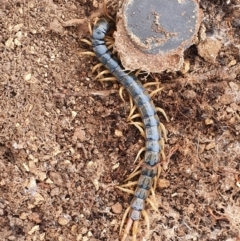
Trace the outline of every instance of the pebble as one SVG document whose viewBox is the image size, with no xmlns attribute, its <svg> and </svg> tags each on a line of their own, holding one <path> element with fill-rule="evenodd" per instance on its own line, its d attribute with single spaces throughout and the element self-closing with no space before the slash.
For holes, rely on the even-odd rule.
<svg viewBox="0 0 240 241">
<path fill-rule="evenodd" d="M 122 209 L 123 209 L 121 204 L 118 202 L 116 203 L 114 205 L 113 204 L 111 208 L 112 208 L 113 213 L 118 214 L 122 213 Z"/>
<path fill-rule="evenodd" d="M 70 220 L 71 219 L 63 216 L 62 216 L 60 218 L 59 216 L 58 223 L 63 226 L 64 226 L 68 224 Z"/>
<path fill-rule="evenodd" d="M 170 184 L 169 180 L 165 179 L 159 179 L 158 182 L 158 187 L 161 189 L 167 188 L 171 185 Z"/>
<path fill-rule="evenodd" d="M 86 134 L 84 130 L 80 127 L 77 127 L 74 132 L 74 137 L 77 137 L 82 143 L 86 138 Z"/>
<path fill-rule="evenodd" d="M 216 146 L 215 142 L 213 142 L 209 143 L 208 145 L 206 145 L 205 149 L 208 150 L 215 148 L 215 144 Z"/>
</svg>

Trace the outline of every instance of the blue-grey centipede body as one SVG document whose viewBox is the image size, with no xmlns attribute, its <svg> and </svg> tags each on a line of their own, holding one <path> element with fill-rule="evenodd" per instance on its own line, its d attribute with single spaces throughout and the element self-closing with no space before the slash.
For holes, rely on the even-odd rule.
<svg viewBox="0 0 240 241">
<path fill-rule="evenodd" d="M 160 122 L 156 113 L 156 109 L 150 97 L 143 86 L 138 80 L 136 76 L 127 74 L 112 55 L 112 54 L 108 49 L 105 43 L 104 39 L 110 27 L 109 22 L 105 19 L 101 19 L 93 26 L 92 39 L 91 37 L 93 49 L 98 59 L 118 80 L 126 89 L 133 99 L 141 115 L 144 126 L 146 138 L 146 142 L 145 145 L 146 149 L 144 158 L 144 162 L 134 195 L 131 204 L 131 209 L 128 216 L 134 221 L 141 219 L 141 213 L 144 209 L 146 200 L 153 185 L 153 179 L 157 174 L 157 165 L 160 161 L 160 154 L 161 150 L 160 139 L 161 141 Z"/>
</svg>

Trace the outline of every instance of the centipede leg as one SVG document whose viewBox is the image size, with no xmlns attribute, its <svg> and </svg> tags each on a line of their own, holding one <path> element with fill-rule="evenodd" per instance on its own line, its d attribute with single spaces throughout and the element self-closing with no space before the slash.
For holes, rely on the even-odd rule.
<svg viewBox="0 0 240 241">
<path fill-rule="evenodd" d="M 120 225 L 119 234 L 123 233 L 122 232 L 122 229 L 128 214 L 130 211 L 131 207 L 129 206 L 125 211 L 123 215 L 122 220 Z"/>
<path fill-rule="evenodd" d="M 159 125 L 161 133 L 163 133 L 163 136 L 166 141 L 167 139 L 167 131 L 165 127 L 161 122 L 160 125 Z"/>
<path fill-rule="evenodd" d="M 156 203 L 156 199 L 155 190 L 156 187 L 154 185 L 152 189 L 151 187 L 151 191 L 150 189 L 153 201 L 153 203 L 157 204 Z M 155 180 L 154 181 L 155 183 Z"/>
<path fill-rule="evenodd" d="M 130 180 L 141 173 L 140 169 L 139 171 L 135 171 L 134 173 L 134 171 L 129 175 L 127 179 L 125 179 L 125 181 L 129 181 Z"/>
<path fill-rule="evenodd" d="M 148 215 L 146 211 L 144 210 L 143 209 L 142 214 L 144 218 L 145 224 L 146 222 L 147 230 L 147 235 L 145 236 L 149 237 L 150 233 L 150 223 Z"/>
<path fill-rule="evenodd" d="M 142 116 L 138 113 L 139 114 L 135 114 L 130 117 L 129 116 L 129 120 L 130 120 L 141 117 Z"/>
<path fill-rule="evenodd" d="M 108 70 L 104 70 L 100 72 L 95 78 L 95 80 L 99 79 L 99 77 L 105 74 L 109 74 L 111 72 Z"/>
<path fill-rule="evenodd" d="M 146 149 L 145 147 L 142 147 L 138 152 L 136 157 L 133 163 L 134 165 L 135 163 L 140 156 Z"/>
<path fill-rule="evenodd" d="M 138 229 L 139 224 L 139 220 L 137 220 L 133 222 L 132 235 L 133 233 L 132 240 L 132 241 L 136 241 Z"/>
<path fill-rule="evenodd" d="M 141 170 L 138 170 L 141 168 L 143 161 L 144 160 L 142 160 L 133 171 L 128 177 L 128 178 L 125 179 L 125 181 L 128 181 L 135 177 L 137 175 L 141 173 Z"/>
<path fill-rule="evenodd" d="M 137 181 L 133 182 L 130 182 L 126 184 L 121 185 L 120 187 L 123 188 L 129 187 L 133 186 L 137 184 Z"/>
<path fill-rule="evenodd" d="M 144 131 L 143 126 L 144 126 L 142 122 L 130 122 L 130 124 L 135 126 L 140 132 L 140 133 L 145 139 L 146 135 Z"/>
<path fill-rule="evenodd" d="M 165 111 L 161 108 L 160 107 L 156 107 L 156 110 L 160 112 L 165 118 L 167 121 L 168 123 L 169 121 L 169 120 L 167 116 Z"/>
<path fill-rule="evenodd" d="M 121 241 L 125 241 L 129 234 L 130 230 L 133 225 L 133 220 L 129 218 L 126 225 L 123 235 L 122 239 L 121 240 Z"/>
<path fill-rule="evenodd" d="M 98 79 L 98 81 L 103 82 L 111 81 L 112 82 L 116 82 L 117 80 L 117 78 L 115 77 L 106 77 Z"/>
<path fill-rule="evenodd" d="M 92 72 L 93 73 L 98 69 L 103 66 L 102 63 L 98 63 L 100 64 L 97 64 L 93 67 Z"/>
<path fill-rule="evenodd" d="M 103 3 L 103 8 L 105 17 L 106 16 L 110 19 L 114 21 L 114 20 L 109 14 L 107 10 L 108 6 L 107 5 L 107 0 L 104 0 Z"/>
<path fill-rule="evenodd" d="M 122 85 L 119 90 L 119 95 L 123 102 L 125 102 L 124 97 L 123 99 L 123 95 L 124 87 Z"/>
<path fill-rule="evenodd" d="M 121 186 L 117 186 L 115 187 L 122 191 L 130 194 L 134 194 L 134 191 L 126 188 L 122 188 Z M 136 184 L 135 183 L 135 185 L 136 185 Z"/>
<path fill-rule="evenodd" d="M 87 52 L 82 52 L 78 54 L 83 55 L 87 55 L 91 56 L 96 57 L 96 54 L 95 53 L 90 51 L 85 51 Z"/>
<path fill-rule="evenodd" d="M 158 88 L 150 93 L 150 95 L 149 93 L 150 97 L 152 97 L 163 89 L 163 87 L 159 88 Z"/>
<path fill-rule="evenodd" d="M 80 39 L 80 41 L 85 43 L 90 46 L 92 46 L 92 45 L 91 41 L 90 41 L 86 39 Z"/>
<path fill-rule="evenodd" d="M 130 121 L 131 120 L 131 116 L 132 116 L 136 109 L 136 107 L 133 103 L 133 101 L 131 97 L 130 98 L 130 110 L 129 114 L 127 118 L 127 121 Z"/>
<path fill-rule="evenodd" d="M 153 209 L 155 211 L 158 213 L 159 213 L 158 209 L 155 205 L 150 199 L 151 198 L 148 198 L 146 199 L 147 203 L 151 204 L 150 205 Z"/>
</svg>

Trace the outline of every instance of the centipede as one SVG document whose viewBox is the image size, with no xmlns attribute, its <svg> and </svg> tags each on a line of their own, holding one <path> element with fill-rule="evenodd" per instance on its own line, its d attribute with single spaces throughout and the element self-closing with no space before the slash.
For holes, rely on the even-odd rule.
<svg viewBox="0 0 240 241">
<path fill-rule="evenodd" d="M 136 241 L 137 239 L 138 228 L 140 220 L 143 216 L 147 225 L 147 232 L 149 235 L 149 221 L 147 213 L 145 209 L 146 202 L 150 202 L 153 207 L 154 205 L 149 199 L 150 193 L 153 193 L 156 187 L 157 180 L 161 171 L 160 162 L 164 155 L 163 153 L 164 143 L 162 133 L 161 123 L 157 114 L 157 110 L 150 96 L 145 88 L 138 79 L 136 75 L 132 73 L 127 73 L 107 46 L 105 40 L 106 35 L 111 28 L 112 24 L 110 20 L 101 17 L 94 25 L 92 31 L 91 42 L 93 50 L 97 58 L 102 64 L 118 81 L 127 91 L 132 99 L 138 110 L 143 123 L 143 127 L 145 136 L 145 152 L 143 161 L 139 167 L 139 170 L 134 172 L 131 176 L 139 175 L 138 181 L 134 183 L 136 186 L 135 191 L 128 191 L 134 195 L 131 202 L 123 215 L 122 222 L 120 226 L 120 232 L 121 240 L 125 241 L 130 234 L 132 228 L 132 241 Z M 119 188 L 125 191 L 125 188 Z"/>
</svg>

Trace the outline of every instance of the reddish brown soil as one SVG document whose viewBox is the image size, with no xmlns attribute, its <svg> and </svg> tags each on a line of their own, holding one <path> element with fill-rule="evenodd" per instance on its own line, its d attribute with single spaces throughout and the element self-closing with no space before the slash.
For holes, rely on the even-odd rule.
<svg viewBox="0 0 240 241">
<path fill-rule="evenodd" d="M 95 80 L 91 70 L 98 61 L 93 57 L 79 55 L 82 52 L 92 48 L 80 42 L 80 38 L 89 38 L 86 21 L 92 16 L 99 15 L 101 6 L 97 0 L 45 0 L 41 1 L 31 0 L 0 0 L 1 29 L 0 44 L 0 171 L 0 240 L 57 240 L 108 241 L 119 240 L 118 232 L 122 216 L 121 207 L 124 211 L 128 206 L 131 199 L 130 195 L 117 190 L 114 185 L 122 183 L 135 167 L 133 161 L 138 151 L 144 144 L 144 140 L 134 126 L 127 124 L 126 120 L 129 110 L 129 102 L 123 103 L 119 97 L 117 84 L 109 83 L 102 84 Z M 149 76 L 148 81 L 158 80 L 165 89 L 154 97 L 155 105 L 164 109 L 170 119 L 168 123 L 160 116 L 168 132 L 168 139 L 166 143 L 166 155 L 170 156 L 164 166 L 156 193 L 156 197 L 159 213 L 154 212 L 148 204 L 151 234 L 149 240 L 221 240 L 236 241 L 240 239 L 240 62 L 240 49 L 239 12 L 235 6 L 240 4 L 238 0 L 221 1 L 201 0 L 200 4 L 204 14 L 204 26 L 201 31 L 202 45 L 202 58 L 198 54 L 199 46 L 192 46 L 186 53 L 186 61 L 184 71 L 175 73 L 166 73 Z M 221 43 L 221 48 L 213 53 L 217 56 L 209 57 L 207 40 L 209 35 Z M 139 240 L 143 240 L 145 226 L 141 225 Z"/>
</svg>

